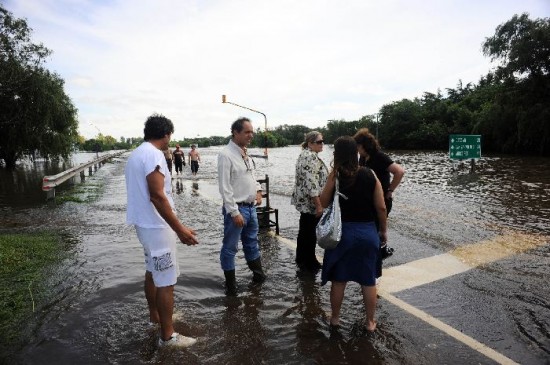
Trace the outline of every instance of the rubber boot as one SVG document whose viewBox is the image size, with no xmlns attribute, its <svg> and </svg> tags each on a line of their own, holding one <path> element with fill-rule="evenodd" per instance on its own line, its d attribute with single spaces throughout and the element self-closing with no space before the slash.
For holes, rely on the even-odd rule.
<svg viewBox="0 0 550 365">
<path fill-rule="evenodd" d="M 252 261 L 248 262 L 247 261 L 248 266 L 253 273 L 253 282 L 257 283 L 261 283 L 265 281 L 266 277 L 265 273 L 263 271 L 261 262 L 261 258 L 258 258 Z"/>
<path fill-rule="evenodd" d="M 237 286 L 236 281 L 235 270 L 226 270 L 228 271 L 224 271 L 225 281 L 225 292 L 226 296 L 237 296 Z"/>
</svg>

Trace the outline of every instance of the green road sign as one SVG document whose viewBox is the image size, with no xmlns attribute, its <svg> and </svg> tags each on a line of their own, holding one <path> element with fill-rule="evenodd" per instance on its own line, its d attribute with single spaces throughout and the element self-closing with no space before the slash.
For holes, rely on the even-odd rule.
<svg viewBox="0 0 550 365">
<path fill-rule="evenodd" d="M 477 159 L 481 158 L 481 135 L 449 135 L 449 155 L 450 159 L 462 160 L 467 159 Z"/>
</svg>

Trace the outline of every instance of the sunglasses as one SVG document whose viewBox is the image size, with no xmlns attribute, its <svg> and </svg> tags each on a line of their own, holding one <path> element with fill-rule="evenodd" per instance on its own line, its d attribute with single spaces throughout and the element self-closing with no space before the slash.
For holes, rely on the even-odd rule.
<svg viewBox="0 0 550 365">
<path fill-rule="evenodd" d="M 312 143 L 319 144 L 324 144 L 324 140 L 317 140 L 319 141 L 315 141 Z"/>
</svg>

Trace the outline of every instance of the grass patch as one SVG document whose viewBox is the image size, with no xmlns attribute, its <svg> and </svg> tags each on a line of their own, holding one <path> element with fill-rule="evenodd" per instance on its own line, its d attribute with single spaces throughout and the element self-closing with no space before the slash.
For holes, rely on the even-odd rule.
<svg viewBox="0 0 550 365">
<path fill-rule="evenodd" d="M 67 190 L 57 195 L 55 199 L 57 204 L 61 204 L 66 202 L 85 203 L 89 203 L 97 201 L 104 189 L 104 184 L 101 182 L 94 182 L 86 181 Z"/>
<path fill-rule="evenodd" d="M 25 331 L 25 327 L 36 311 L 48 298 L 48 280 L 54 268 L 67 257 L 69 251 L 60 235 L 52 232 L 39 232 L 37 233 L 18 233 L 0 234 L 0 355 L 0 359 L 5 355 L 18 349 L 22 344 L 22 335 Z"/>
</svg>

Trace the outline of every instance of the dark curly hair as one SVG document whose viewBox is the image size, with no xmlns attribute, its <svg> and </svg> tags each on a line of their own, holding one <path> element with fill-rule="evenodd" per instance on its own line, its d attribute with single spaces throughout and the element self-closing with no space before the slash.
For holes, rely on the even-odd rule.
<svg viewBox="0 0 550 365">
<path fill-rule="evenodd" d="M 357 131 L 353 137 L 357 144 L 362 146 L 366 152 L 370 155 L 374 155 L 378 151 L 380 150 L 380 146 L 374 135 L 369 132 L 368 128 L 362 128 Z"/>
<path fill-rule="evenodd" d="M 160 139 L 166 135 L 174 133 L 174 126 L 171 120 L 167 118 L 160 114 L 155 113 L 148 117 L 145 123 L 144 134 L 144 140 L 146 141 Z"/>
<path fill-rule="evenodd" d="M 353 138 L 349 136 L 341 136 L 334 143 L 334 154 L 333 167 L 340 177 L 354 177 L 357 173 L 359 167 L 357 151 L 357 144 Z"/>
</svg>

